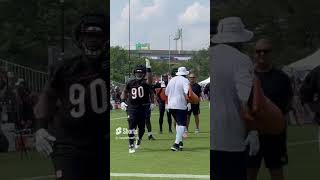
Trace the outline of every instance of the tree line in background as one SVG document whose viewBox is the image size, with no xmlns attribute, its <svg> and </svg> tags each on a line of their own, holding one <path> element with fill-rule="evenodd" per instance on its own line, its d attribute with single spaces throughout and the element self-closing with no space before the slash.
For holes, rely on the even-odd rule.
<svg viewBox="0 0 320 180">
<path fill-rule="evenodd" d="M 131 54 L 130 57 L 130 62 L 129 59 L 128 51 L 117 46 L 110 48 L 110 79 L 117 82 L 124 83 L 125 81 L 125 76 L 129 76 L 130 72 L 132 74 L 135 67 L 139 64 L 145 65 L 145 59 L 142 57 L 135 56 Z M 185 66 L 189 70 L 197 75 L 199 81 L 203 80 L 209 77 L 209 58 L 208 49 L 202 49 L 197 52 L 190 60 L 186 61 L 182 61 L 175 65 L 171 65 L 170 69 L 176 68 L 181 66 Z M 152 71 L 154 75 L 160 76 L 163 74 L 170 73 L 168 61 L 156 60 L 151 60 Z"/>
<path fill-rule="evenodd" d="M 60 46 L 61 42 L 61 7 L 60 0 L 8 0 L 0 2 L 0 58 L 16 63 L 34 68 L 40 70 L 46 71 L 48 62 L 48 46 L 51 45 Z M 71 0 L 64 0 L 64 34 L 67 38 L 72 36 L 72 28 L 79 22 L 79 18 L 86 12 L 106 11 L 107 16 L 109 13 L 105 10 L 109 9 L 108 3 L 103 4 L 104 1 L 98 0 L 79 0 L 75 1 Z"/>
<path fill-rule="evenodd" d="M 211 35 L 215 33 L 219 19 L 230 16 L 238 16 L 242 18 L 248 29 L 253 31 L 255 33 L 255 37 L 248 50 L 249 55 L 253 53 L 252 49 L 255 40 L 263 37 L 267 37 L 273 41 L 273 60 L 276 65 L 282 66 L 298 60 L 313 52 L 319 48 L 320 42 L 320 23 L 318 22 L 320 18 L 320 0 L 314 0 L 303 1 L 299 0 L 285 0 L 283 1 L 275 0 L 215 0 L 211 4 L 211 31 Z"/>
</svg>

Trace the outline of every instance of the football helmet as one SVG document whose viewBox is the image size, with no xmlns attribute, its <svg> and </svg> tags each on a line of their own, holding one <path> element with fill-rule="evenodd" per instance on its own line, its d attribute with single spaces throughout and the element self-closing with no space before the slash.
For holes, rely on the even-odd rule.
<svg viewBox="0 0 320 180">
<path fill-rule="evenodd" d="M 74 38 L 78 47 L 82 50 L 83 50 L 85 55 L 90 59 L 95 58 L 93 59 L 97 58 L 105 51 L 107 42 L 107 27 L 108 29 L 107 23 L 107 19 L 105 15 L 101 13 L 101 14 L 97 13 L 99 14 L 87 14 L 82 17 L 80 22 L 75 28 L 74 34 Z"/>
<path fill-rule="evenodd" d="M 137 65 L 136 68 L 135 68 L 133 73 L 136 79 L 140 80 L 145 78 L 146 72 L 146 67 L 142 65 Z"/>
</svg>

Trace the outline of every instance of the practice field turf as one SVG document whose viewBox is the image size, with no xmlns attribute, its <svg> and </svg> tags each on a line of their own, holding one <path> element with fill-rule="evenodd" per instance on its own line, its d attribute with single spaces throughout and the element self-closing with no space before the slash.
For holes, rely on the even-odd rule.
<svg viewBox="0 0 320 180">
<path fill-rule="evenodd" d="M 111 143 L 111 158 L 110 163 L 111 167 L 110 172 L 119 174 L 130 173 L 137 175 L 134 173 L 143 173 L 145 177 L 118 177 L 112 176 L 111 180 L 140 180 L 157 179 L 166 180 L 174 178 L 152 178 L 147 176 L 157 174 L 161 177 L 173 174 L 184 175 L 204 175 L 199 177 L 207 177 L 205 175 L 209 175 L 209 162 L 210 158 L 209 154 L 209 108 L 207 102 L 203 102 L 201 106 L 200 125 L 201 134 L 197 135 L 193 134 L 194 128 L 194 120 L 192 116 L 190 127 L 191 132 L 188 137 L 184 142 L 185 149 L 181 152 L 172 152 L 170 148 L 176 136 L 168 134 L 168 128 L 166 118 L 164 120 L 164 134 L 158 134 L 159 127 L 158 122 L 158 111 L 155 109 L 152 113 L 152 120 L 153 130 L 156 140 L 152 141 L 147 140 L 147 134 L 145 134 L 141 147 L 135 154 L 128 154 L 128 143 L 126 134 L 120 134 L 116 135 L 117 128 L 127 128 L 127 123 L 126 114 L 120 110 L 113 110 L 111 113 L 111 127 L 110 131 Z M 316 140 L 317 134 L 317 129 L 315 126 L 308 125 L 301 127 L 290 127 L 288 130 L 288 141 L 289 165 L 285 167 L 285 175 L 287 180 L 315 179 L 319 179 L 320 175 L 320 154 Z M 21 159 L 19 153 L 0 153 L 0 180 L 52 180 L 53 170 L 51 162 L 47 159 L 42 157 L 36 152 L 29 152 L 29 157 Z M 269 176 L 266 169 L 262 168 L 259 176 L 259 180 L 269 180 Z M 197 179 L 195 178 L 183 178 L 186 180 Z"/>
<path fill-rule="evenodd" d="M 210 155 L 209 148 L 210 150 L 209 117 L 209 107 L 207 101 L 201 104 L 200 125 L 200 134 L 194 134 L 195 124 L 193 116 L 190 121 L 190 125 L 189 130 L 190 130 L 189 137 L 184 140 L 184 151 L 175 152 L 171 151 L 170 148 L 174 142 L 175 138 L 175 134 L 168 134 L 168 128 L 167 119 L 165 115 L 163 126 L 163 134 L 159 134 L 159 122 L 158 124 L 159 114 L 156 107 L 152 113 L 151 118 L 152 130 L 156 139 L 155 141 L 149 141 L 146 133 L 144 137 L 140 148 L 133 154 L 128 154 L 128 145 L 127 134 L 116 135 L 116 129 L 120 127 L 123 128 L 127 128 L 128 126 L 126 114 L 123 111 L 117 110 L 111 113 L 111 135 L 110 133 L 111 141 L 111 173 L 135 173 L 158 174 L 177 174 L 200 175 L 209 175 Z M 111 179 L 130 179 L 127 177 L 111 177 Z"/>
</svg>

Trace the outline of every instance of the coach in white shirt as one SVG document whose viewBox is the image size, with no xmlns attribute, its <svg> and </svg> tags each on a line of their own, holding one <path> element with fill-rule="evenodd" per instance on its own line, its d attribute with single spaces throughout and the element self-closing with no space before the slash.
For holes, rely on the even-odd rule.
<svg viewBox="0 0 320 180">
<path fill-rule="evenodd" d="M 240 114 L 241 108 L 247 110 L 247 103 L 251 92 L 253 75 L 253 67 L 251 59 L 248 56 L 241 52 L 243 43 L 252 39 L 253 33 L 245 29 L 244 25 L 239 17 L 228 17 L 219 21 L 217 30 L 217 34 L 213 36 L 212 41 L 215 45 L 210 50 L 210 76 L 213 82 L 210 84 L 211 96 L 211 112 L 210 116 L 211 120 L 211 175 L 212 179 L 227 180 L 246 180 L 246 145 L 249 145 L 249 151 L 250 155 L 254 155 L 259 150 L 259 143 L 257 131 L 252 131 L 248 132 L 245 126 L 245 122 Z"/>
<path fill-rule="evenodd" d="M 183 134 L 185 130 L 187 119 L 187 115 L 188 107 L 191 107 L 191 105 L 187 103 L 187 102 L 186 98 L 188 93 L 189 87 L 189 80 L 185 77 L 189 74 L 189 70 L 188 72 L 185 67 L 179 67 L 175 77 L 172 78 L 169 82 L 166 89 L 165 93 L 168 97 L 168 108 L 169 110 L 172 114 L 176 122 L 176 138 L 175 142 L 171 148 L 172 151 L 178 151 L 183 149 L 183 144 L 182 140 L 183 138 Z"/>
</svg>

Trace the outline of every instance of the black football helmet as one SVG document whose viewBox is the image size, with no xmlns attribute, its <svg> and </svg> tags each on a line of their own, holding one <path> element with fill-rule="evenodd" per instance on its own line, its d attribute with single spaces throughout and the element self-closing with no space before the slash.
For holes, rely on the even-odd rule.
<svg viewBox="0 0 320 180">
<path fill-rule="evenodd" d="M 75 28 L 74 34 L 74 38 L 78 47 L 83 50 L 85 55 L 89 58 L 96 58 L 106 51 L 107 37 L 108 37 L 107 32 L 107 27 L 108 29 L 107 22 L 108 22 L 106 16 L 102 13 L 100 13 L 95 14 L 87 14 L 82 17 L 80 22 Z"/>
<path fill-rule="evenodd" d="M 133 72 L 134 75 L 136 79 L 140 79 L 138 80 L 144 79 L 144 78 L 146 74 L 146 67 L 143 65 L 137 65 Z"/>
</svg>

